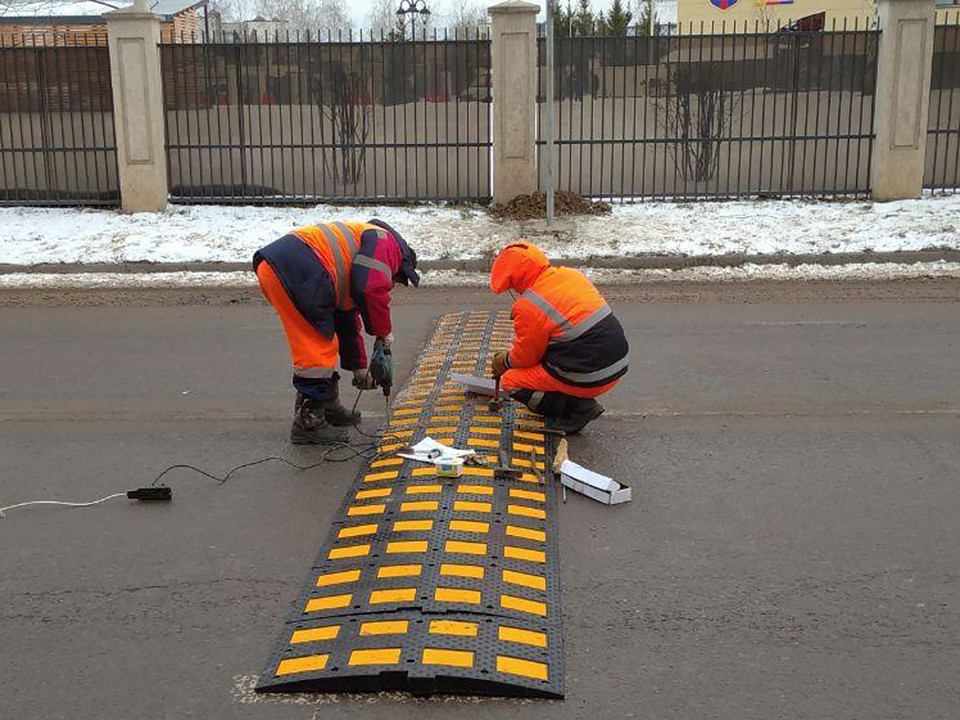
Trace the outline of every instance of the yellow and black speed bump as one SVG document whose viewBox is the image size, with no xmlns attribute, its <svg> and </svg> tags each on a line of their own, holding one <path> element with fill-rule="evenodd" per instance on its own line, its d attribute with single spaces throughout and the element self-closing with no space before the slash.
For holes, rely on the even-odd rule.
<svg viewBox="0 0 960 720">
<path fill-rule="evenodd" d="M 425 350 L 410 382 L 397 401 L 380 439 L 380 456 L 362 470 L 344 502 L 256 689 L 260 691 L 357 691 L 406 690 L 415 694 L 458 693 L 563 698 L 562 642 L 556 513 L 556 484 L 547 465 L 553 446 L 540 418 L 514 402 L 505 403 L 502 410 L 491 414 L 484 398 L 465 398 L 462 387 L 449 382 L 450 372 L 488 375 L 489 357 L 510 345 L 511 329 L 507 313 L 472 312 L 446 315 Z M 434 467 L 396 457 L 395 451 L 428 436 L 447 444 L 475 449 L 488 466 L 465 467 L 462 478 L 438 478 Z M 501 454 L 520 476 L 494 472 Z"/>
</svg>

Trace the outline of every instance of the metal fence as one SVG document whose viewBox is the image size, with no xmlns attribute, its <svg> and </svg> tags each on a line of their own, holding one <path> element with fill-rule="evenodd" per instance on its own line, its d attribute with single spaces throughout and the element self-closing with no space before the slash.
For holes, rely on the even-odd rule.
<svg viewBox="0 0 960 720">
<path fill-rule="evenodd" d="M 108 48 L 101 37 L 74 35 L 29 35 L 0 37 L 0 205 L 118 205 L 119 195 Z"/>
<path fill-rule="evenodd" d="M 935 27 L 933 60 L 924 177 L 924 187 L 937 191 L 956 191 L 960 186 L 960 11 L 946 15 L 945 24 Z"/>
<path fill-rule="evenodd" d="M 287 35 L 268 42 L 198 42 L 161 45 L 171 201 L 177 202 L 300 203 L 318 201 L 400 202 L 433 200 L 486 201 L 491 198 L 490 40 L 476 32 L 445 32 L 409 41 L 348 35 L 298 38 Z"/>
<path fill-rule="evenodd" d="M 555 40 L 555 78 L 556 176 L 557 188 L 603 198 L 711 198 L 867 195 L 874 128 L 873 112 L 879 32 L 853 26 L 820 31 L 785 30 L 764 33 L 758 24 L 733 33 L 719 23 L 671 36 L 570 37 Z M 544 178 L 545 42 L 540 40 L 538 125 L 541 185 Z"/>
</svg>

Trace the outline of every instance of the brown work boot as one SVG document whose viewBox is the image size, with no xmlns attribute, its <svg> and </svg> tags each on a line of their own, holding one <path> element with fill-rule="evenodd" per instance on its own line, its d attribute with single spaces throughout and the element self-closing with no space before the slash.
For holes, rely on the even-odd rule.
<svg viewBox="0 0 960 720">
<path fill-rule="evenodd" d="M 295 412 L 291 432 L 291 444 L 318 444 L 325 445 L 337 443 L 346 443 L 349 439 L 349 434 L 347 430 L 333 426 L 326 420 L 326 406 L 331 401 L 323 402 L 318 402 L 298 392 L 295 405 Z"/>
<path fill-rule="evenodd" d="M 324 415 L 327 422 L 332 425 L 338 427 L 354 426 L 358 425 L 361 419 L 361 413 L 358 411 L 350 411 L 339 401 L 339 377 L 335 377 L 330 384 L 329 391 L 329 401 L 324 404 Z"/>
</svg>

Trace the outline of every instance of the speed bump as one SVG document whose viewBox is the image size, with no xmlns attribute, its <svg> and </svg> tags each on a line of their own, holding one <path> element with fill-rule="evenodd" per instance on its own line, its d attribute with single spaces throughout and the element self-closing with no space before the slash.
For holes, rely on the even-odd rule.
<svg viewBox="0 0 960 720">
<path fill-rule="evenodd" d="M 405 690 L 416 694 L 461 693 L 562 699 L 564 690 L 555 484 L 545 461 L 553 452 L 552 438 L 526 409 L 508 400 L 499 414 L 491 414 L 484 399 L 470 399 L 448 378 L 453 371 L 485 376 L 493 353 L 507 348 L 512 334 L 507 313 L 472 312 L 444 315 L 422 355 L 413 376 L 397 400 L 379 439 L 380 455 L 361 470 L 343 502 L 256 688 L 260 692 Z M 438 477 L 434 467 L 396 457 L 395 450 L 428 436 L 451 445 L 474 448 L 488 466 L 467 466 L 460 478 Z M 500 454 L 521 473 L 499 474 Z"/>
</svg>

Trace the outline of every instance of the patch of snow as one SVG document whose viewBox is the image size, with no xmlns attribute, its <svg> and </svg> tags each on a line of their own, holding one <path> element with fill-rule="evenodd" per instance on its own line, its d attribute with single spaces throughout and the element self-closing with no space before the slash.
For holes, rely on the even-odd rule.
<svg viewBox="0 0 960 720">
<path fill-rule="evenodd" d="M 638 270 L 595 268 L 585 269 L 585 273 L 596 285 L 628 285 L 667 282 L 729 282 L 827 280 L 880 280 L 934 278 L 960 278 L 960 263 L 937 261 L 916 263 L 853 263 L 841 265 L 824 265 L 748 264 L 738 267 L 722 267 L 702 266 L 679 269 L 646 269 Z M 220 272 L 181 271 L 148 273 L 16 273 L 0 274 L 0 289 L 108 289 L 202 287 L 246 288 L 257 286 L 256 276 L 250 271 Z M 436 270 L 423 272 L 421 287 L 487 287 L 489 280 L 488 274 L 454 270 Z"/>
<path fill-rule="evenodd" d="M 351 207 L 318 205 L 310 208 L 233 206 L 170 206 L 165 213 L 124 215 L 114 211 L 68 209 L 0 208 L 0 263 L 31 265 L 43 263 L 208 262 L 248 262 L 256 250 L 298 226 L 325 221 L 382 218 L 403 234 L 422 260 L 477 260 L 489 255 L 521 236 L 539 244 L 552 258 L 563 259 L 640 255 L 811 254 L 871 251 L 881 252 L 941 248 L 960 249 L 960 194 L 886 203 L 790 201 L 744 201 L 616 205 L 610 216 L 562 219 L 556 232 L 546 233 L 541 225 L 493 221 L 482 209 L 441 207 L 434 205 L 411 207 Z"/>
</svg>

